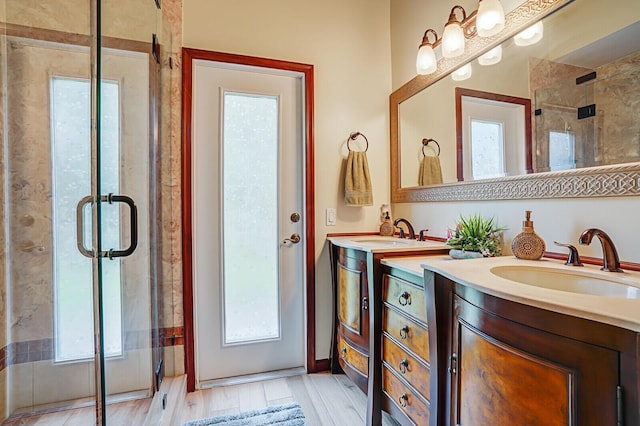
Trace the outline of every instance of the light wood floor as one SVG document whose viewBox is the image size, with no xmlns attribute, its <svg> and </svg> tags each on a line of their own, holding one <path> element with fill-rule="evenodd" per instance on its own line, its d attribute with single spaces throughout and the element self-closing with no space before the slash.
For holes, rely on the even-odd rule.
<svg viewBox="0 0 640 426">
<path fill-rule="evenodd" d="M 95 424 L 95 407 L 89 407 L 87 408 L 82 408 L 58 411 L 52 413 L 22 417 L 6 420 L 1 426 L 89 426 Z M 130 425 L 144 425 L 148 410 L 151 402 L 150 398 L 146 399 L 108 405 L 109 415 L 109 425 L 119 426 Z"/>
<path fill-rule="evenodd" d="M 311 374 L 222 387 L 218 387 L 189 393 L 176 403 L 182 407 L 168 407 L 165 417 L 171 411 L 174 418 L 179 419 L 168 422 L 166 418 L 157 424 L 174 426 L 192 420 L 262 408 L 272 405 L 284 404 L 296 401 L 302 408 L 308 426 L 357 426 L 365 424 L 366 396 L 345 375 Z M 94 408 L 85 408 L 5 421 L 2 426 L 32 425 L 63 426 L 84 426 L 93 424 Z M 150 400 L 138 401 L 109 405 L 109 426 L 144 425 L 150 405 Z M 385 415 L 383 419 L 383 425 L 396 426 L 397 422 Z"/>
</svg>

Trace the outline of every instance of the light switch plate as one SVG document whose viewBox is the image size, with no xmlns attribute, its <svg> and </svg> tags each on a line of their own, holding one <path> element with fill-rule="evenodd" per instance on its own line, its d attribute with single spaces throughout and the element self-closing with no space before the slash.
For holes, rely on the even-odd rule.
<svg viewBox="0 0 640 426">
<path fill-rule="evenodd" d="M 326 226 L 335 226 L 336 224 L 336 209 L 334 208 L 327 208 L 326 211 Z"/>
</svg>

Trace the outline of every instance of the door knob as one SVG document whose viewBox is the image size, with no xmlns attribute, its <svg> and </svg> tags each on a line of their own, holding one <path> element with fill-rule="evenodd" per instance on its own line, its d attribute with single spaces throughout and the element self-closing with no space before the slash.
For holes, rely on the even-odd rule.
<svg viewBox="0 0 640 426">
<path fill-rule="evenodd" d="M 289 242 L 295 244 L 299 243 L 301 239 L 299 234 L 295 233 L 288 238 L 286 238 L 283 240 L 283 244 Z"/>
</svg>

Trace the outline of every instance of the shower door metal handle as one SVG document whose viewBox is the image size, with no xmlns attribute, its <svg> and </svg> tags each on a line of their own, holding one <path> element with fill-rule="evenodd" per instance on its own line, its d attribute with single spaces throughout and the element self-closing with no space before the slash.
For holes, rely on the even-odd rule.
<svg viewBox="0 0 640 426">
<path fill-rule="evenodd" d="M 86 205 L 93 202 L 93 196 L 89 195 L 82 198 L 79 202 L 76 209 L 76 227 L 77 247 L 81 254 L 85 256 L 90 258 L 94 257 L 93 250 L 87 249 L 84 245 L 84 217 L 83 212 Z"/>
<path fill-rule="evenodd" d="M 125 257 L 131 255 L 137 247 L 138 239 L 137 208 L 132 198 L 122 195 L 109 194 L 101 196 L 99 200 L 111 204 L 120 202 L 128 205 L 130 210 L 130 225 L 131 229 L 130 244 L 128 248 L 123 250 L 119 250 L 111 249 L 100 253 L 100 257 L 105 257 L 111 259 L 118 257 Z M 78 204 L 76 209 L 77 239 L 77 246 L 80 253 L 89 258 L 94 257 L 94 253 L 93 249 L 87 249 L 84 245 L 84 217 L 83 213 L 86 205 L 93 202 L 93 197 L 89 195 L 82 198 Z"/>
<path fill-rule="evenodd" d="M 120 202 L 128 205 L 130 210 L 130 245 L 127 249 L 121 250 L 116 250 L 112 249 L 102 252 L 101 256 L 111 259 L 119 257 L 126 257 L 132 254 L 137 247 L 138 241 L 137 207 L 136 207 L 133 199 L 124 195 L 118 195 L 111 194 L 101 196 L 101 201 L 111 204 Z"/>
</svg>

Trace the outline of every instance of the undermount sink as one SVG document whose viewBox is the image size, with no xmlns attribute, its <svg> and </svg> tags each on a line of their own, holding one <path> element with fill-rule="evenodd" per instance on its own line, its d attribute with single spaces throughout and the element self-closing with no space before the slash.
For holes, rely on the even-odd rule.
<svg viewBox="0 0 640 426">
<path fill-rule="evenodd" d="M 499 277 L 527 285 L 568 292 L 609 297 L 631 299 L 640 299 L 640 288 L 634 286 L 624 282 L 624 278 L 620 277 L 619 274 L 605 272 L 604 274 L 612 274 L 611 278 L 602 276 L 597 273 L 590 274 L 586 271 L 567 270 L 556 268 L 540 268 L 529 266 L 498 266 L 490 269 L 491 273 Z"/>
</svg>

